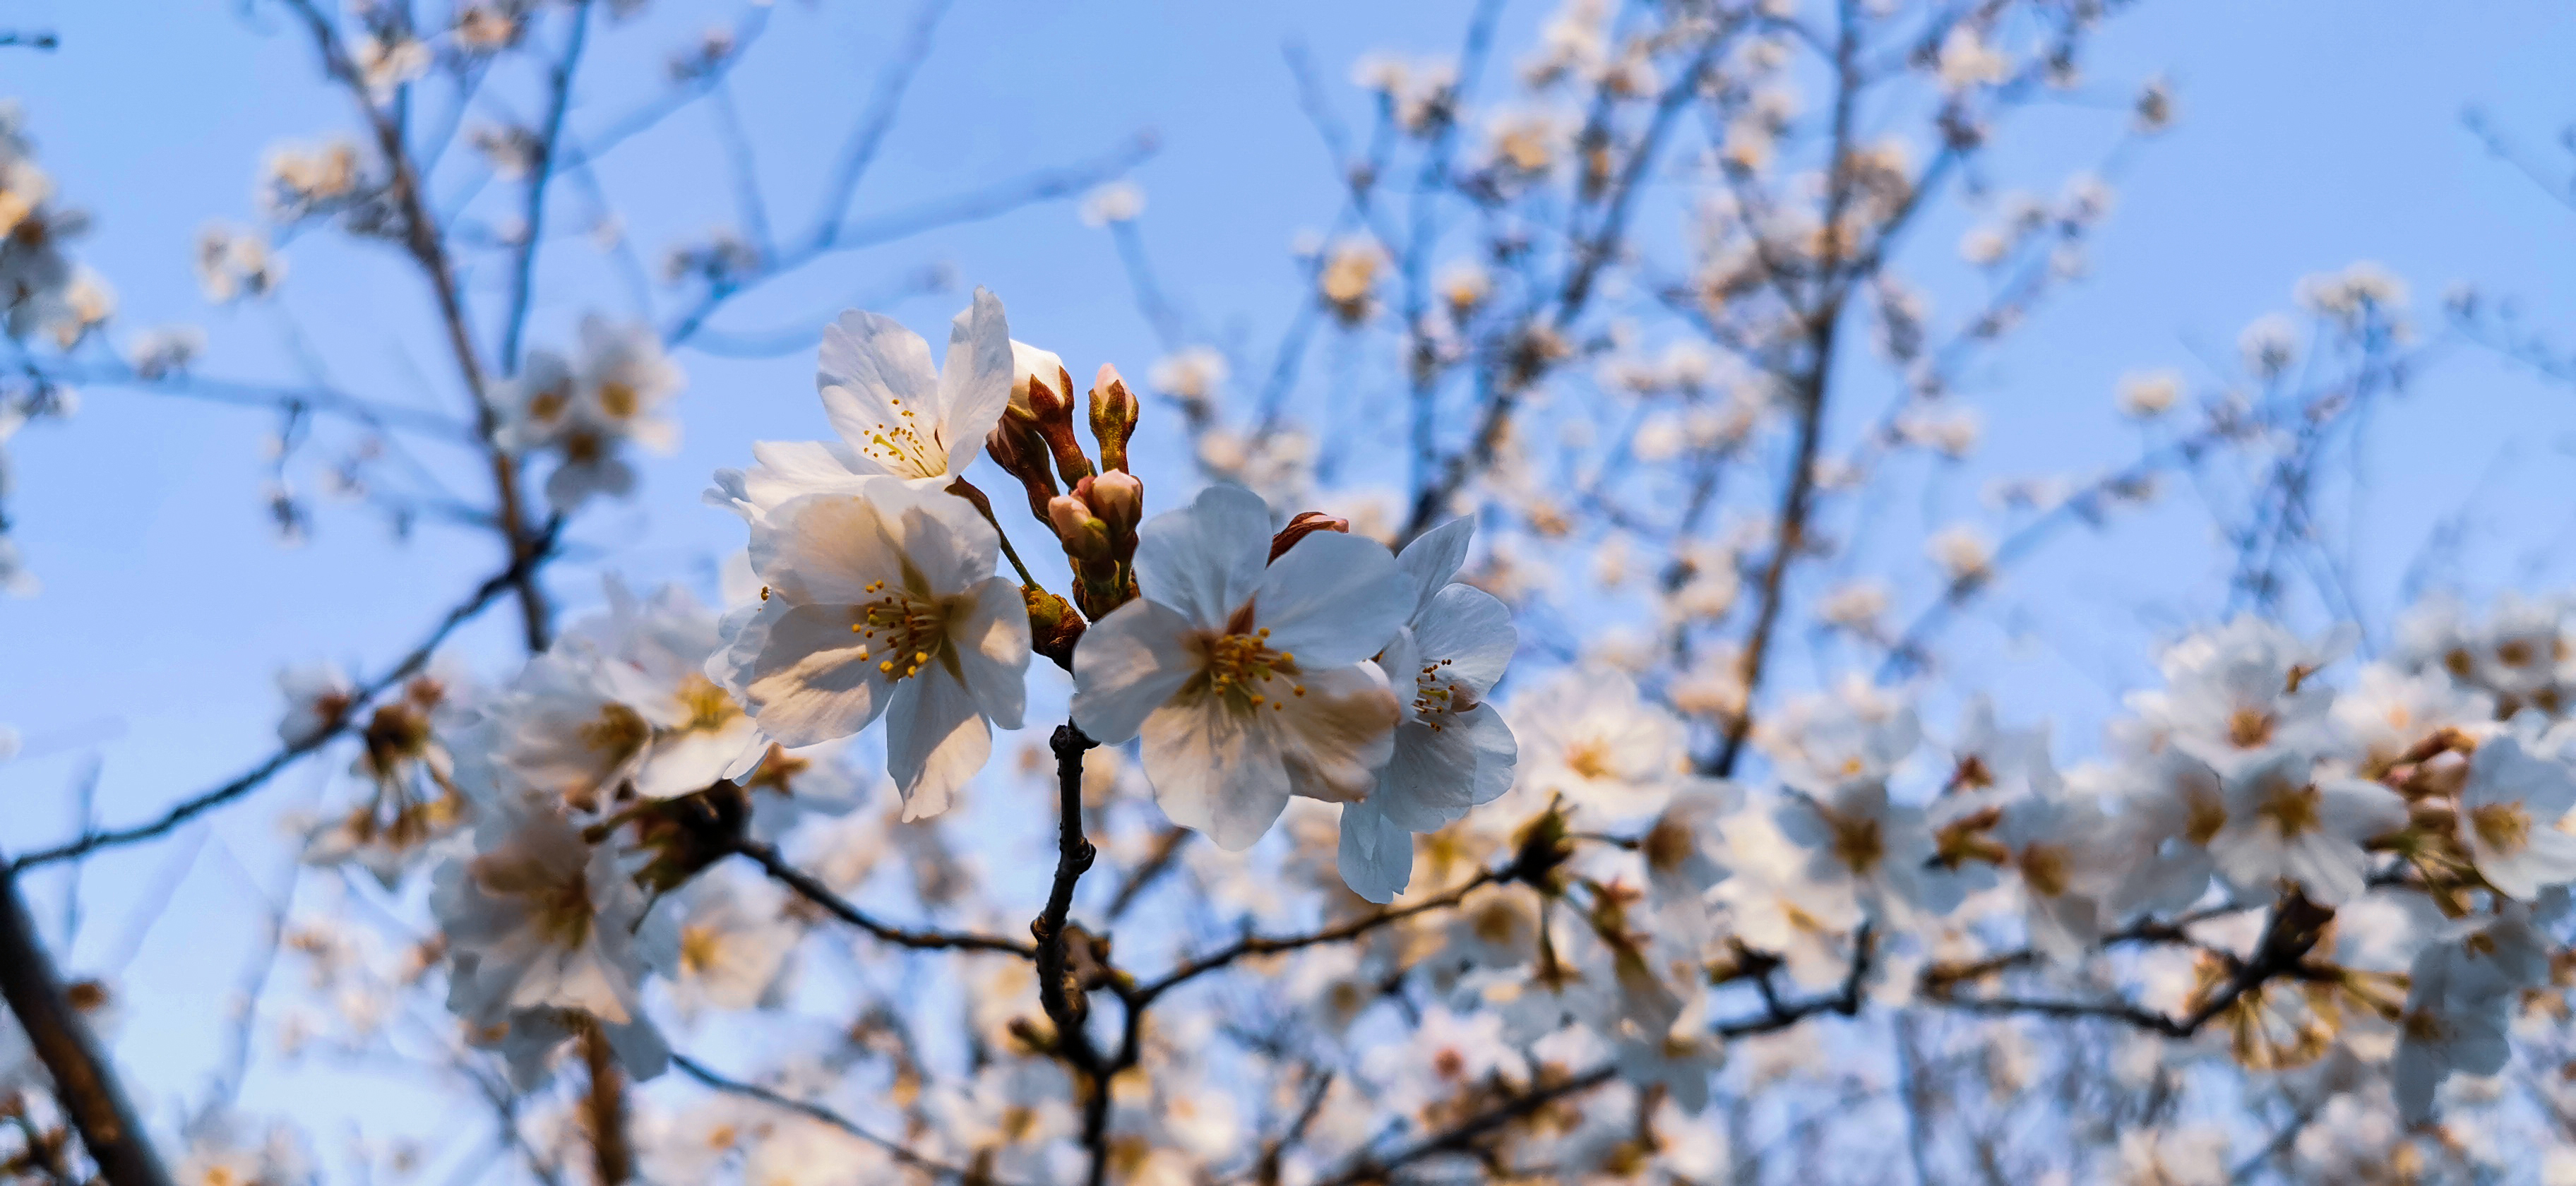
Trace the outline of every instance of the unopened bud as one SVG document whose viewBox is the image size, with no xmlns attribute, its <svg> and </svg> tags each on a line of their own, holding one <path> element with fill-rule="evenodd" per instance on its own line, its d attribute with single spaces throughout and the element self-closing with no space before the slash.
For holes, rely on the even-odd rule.
<svg viewBox="0 0 2576 1186">
<path fill-rule="evenodd" d="M 1069 423 L 1071 406 L 1069 399 L 1069 375 L 1059 367 L 1053 374 L 1044 376 L 1032 375 L 1013 386 L 1014 411 L 1024 409 L 1042 429 L 1058 422 Z"/>
<path fill-rule="evenodd" d="M 1141 521 L 1143 509 L 1143 483 L 1133 475 L 1122 471 L 1111 470 L 1083 479 L 1077 486 L 1077 493 L 1093 514 L 1106 523 L 1113 537 L 1132 537 Z"/>
<path fill-rule="evenodd" d="M 1023 589 L 1031 631 L 1033 651 L 1069 670 L 1074 649 L 1088 625 L 1064 598 L 1042 589 L 1031 587 Z"/>
<path fill-rule="evenodd" d="M 1126 447 L 1140 416 L 1140 405 L 1114 367 L 1104 363 L 1099 370 L 1090 393 L 1090 422 L 1104 469 L 1122 471 L 1127 469 Z"/>
<path fill-rule="evenodd" d="M 1090 508 L 1079 495 L 1059 495 L 1049 501 L 1046 508 L 1048 520 L 1062 542 L 1068 556 L 1076 560 L 1102 561 L 1113 558 L 1109 526 L 1093 514 Z"/>
<path fill-rule="evenodd" d="M 1015 413 L 1005 416 L 988 435 L 986 448 L 988 454 L 998 466 L 1018 480 L 1024 488 L 1032 514 L 1042 520 L 1047 517 L 1046 504 L 1060 493 L 1048 468 L 1048 460 L 1044 442 L 1035 432 L 1033 422 L 1022 419 Z"/>
<path fill-rule="evenodd" d="M 1348 533 L 1351 525 L 1347 519 L 1331 516 L 1316 511 L 1300 512 L 1274 536 L 1268 560 L 1274 562 L 1306 537 L 1320 531 Z"/>
<path fill-rule="evenodd" d="M 1035 433 L 1043 442 L 1064 481 L 1069 485 L 1095 471 L 1076 437 L 1071 416 L 1070 377 L 1059 365 L 1052 376 L 1032 373 L 1014 387 L 1014 399 L 1019 400 L 1024 392 L 1029 417 Z M 1004 418 L 1007 425 L 1019 413 Z"/>
<path fill-rule="evenodd" d="M 1547 811 L 1523 825 L 1514 838 L 1515 856 L 1507 871 L 1508 878 L 1531 886 L 1542 894 L 1552 897 L 1562 893 L 1565 887 L 1558 871 L 1574 855 L 1575 845 L 1563 814 L 1552 804 Z"/>
<path fill-rule="evenodd" d="M 1014 340 L 1010 344 L 1013 353 L 1014 373 L 1010 404 L 1010 411 L 1031 420 L 1039 417 L 1032 399 L 1032 380 L 1038 380 L 1051 385 L 1059 396 L 1070 390 L 1069 374 L 1057 354 Z"/>
</svg>

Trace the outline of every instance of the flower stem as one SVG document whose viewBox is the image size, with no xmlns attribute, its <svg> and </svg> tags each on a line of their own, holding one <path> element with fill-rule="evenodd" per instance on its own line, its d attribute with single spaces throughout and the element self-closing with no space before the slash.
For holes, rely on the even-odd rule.
<svg viewBox="0 0 2576 1186">
<path fill-rule="evenodd" d="M 1002 551 L 1015 570 L 1025 588 L 1044 590 L 1042 586 L 1028 569 L 1011 542 L 1006 531 L 999 522 L 987 496 L 961 476 L 947 490 L 969 502 L 995 527 Z"/>
</svg>

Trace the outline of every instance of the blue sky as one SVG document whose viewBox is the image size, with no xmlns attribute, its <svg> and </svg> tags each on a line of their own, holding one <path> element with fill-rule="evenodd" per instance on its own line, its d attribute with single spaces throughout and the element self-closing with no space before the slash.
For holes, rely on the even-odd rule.
<svg viewBox="0 0 2576 1186">
<path fill-rule="evenodd" d="M 2114 465 L 2137 448 L 2109 401 L 2121 373 L 2230 356 L 2240 326 L 2288 303 L 2298 277 L 2373 258 L 2410 280 L 2426 323 L 2444 286 L 2462 279 L 2520 300 L 2537 325 L 2576 323 L 2576 214 L 2486 153 L 2459 120 L 2475 104 L 2540 157 L 2576 107 L 2562 80 L 2576 45 L 2576 10 L 2536 0 L 2438 6 L 2383 0 L 2145 4 L 2104 31 L 2087 65 L 2106 89 L 2163 70 L 2179 89 L 2182 122 L 2129 161 L 2090 276 L 1970 373 L 1966 393 L 1987 409 L 1989 451 L 1942 497 L 1964 509 L 1983 475 Z M 127 821 L 248 765 L 273 745 L 275 667 L 324 657 L 372 672 L 493 565 L 489 541 L 438 529 L 400 545 L 366 514 L 326 507 L 309 546 L 279 550 L 261 515 L 263 414 L 99 388 L 72 422 L 29 429 L 11 444 L 18 537 L 47 587 L 36 599 L 0 602 L 0 718 L 27 736 L 28 756 L 0 767 L 0 852 L 46 842 L 74 827 L 64 789 L 92 755 L 104 763 L 98 813 Z M 855 209 L 870 212 L 1099 151 L 1150 127 L 1163 147 L 1136 175 L 1150 198 L 1142 229 L 1167 285 L 1200 324 L 1266 344 L 1300 297 L 1288 243 L 1330 219 L 1338 192 L 1282 62 L 1282 43 L 1301 39 L 1336 86 L 1359 51 L 1450 52 L 1464 2 L 961 0 Z M 283 309 L 208 310 L 189 271 L 190 243 L 208 220 L 252 221 L 255 166 L 267 146 L 348 128 L 345 101 L 316 84 L 310 54 L 272 7 L 199 0 L 0 0 L 0 26 L 52 26 L 64 44 L 50 55 L 0 50 L 0 95 L 18 98 L 60 188 L 98 220 L 80 255 L 118 287 L 125 326 L 196 321 L 216 339 L 207 374 L 278 375 L 292 326 L 345 384 L 428 406 L 453 407 L 453 380 L 422 333 L 419 283 L 381 253 L 312 240 L 294 245 Z M 2436 518 L 2473 505 L 2467 588 L 2567 578 L 2567 565 L 2519 566 L 2571 521 L 2562 470 L 2576 423 L 2576 397 L 2467 348 L 2442 358 L 2372 432 L 2362 570 L 2380 609 Z M 1132 304 L 1110 240 L 1060 203 L 850 256 L 727 314 L 742 332 L 818 323 L 842 300 L 934 259 L 1004 296 L 1016 336 L 1061 350 L 1078 374 L 1105 360 L 1139 374 L 1160 352 Z M 1976 671 L 2016 685 L 2033 710 L 2072 687 L 2095 697 L 2060 729 L 2081 751 L 2111 689 L 2146 676 L 2139 602 L 2179 617 L 2214 611 L 2218 576 L 2203 522 L 2183 512 L 2102 543 L 2074 537 L 2005 595 L 2051 642 L 1996 650 Z M 681 355 L 691 374 L 680 454 L 647 463 L 642 496 L 583 525 L 601 556 L 556 574 L 562 601 L 592 603 L 596 568 L 698 582 L 741 537 L 737 520 L 696 503 L 710 469 L 743 462 L 750 440 L 821 436 L 808 355 L 749 361 Z M 814 10 L 784 2 L 738 91 L 780 226 L 808 218 L 824 147 L 839 142 L 908 6 L 869 0 Z M 200 1013 L 203 960 L 229 972 L 247 942 L 245 878 L 211 857 L 186 872 L 181 903 L 127 973 L 136 988 L 126 1045 L 153 1045 L 165 1086 L 190 1084 L 215 1050 Z M 689 112 L 604 167 L 642 248 L 734 218 L 703 113 Z M 734 12 L 662 0 L 653 18 L 607 35 L 600 81 L 580 92 L 574 126 L 595 127 L 634 102 L 637 77 L 688 31 Z M 93 861 L 75 965 L 113 962 L 121 930 L 185 840 Z M 2038 112 L 1996 178 L 2044 191 L 2096 156 L 2116 115 Z M 622 298 L 597 254 L 569 240 L 548 256 L 558 301 L 538 308 L 537 339 L 562 341 L 591 298 L 615 311 Z M 215 825 L 262 883 L 276 876 L 266 820 L 317 785 L 307 769 Z M 894 311 L 927 332 L 962 302 L 956 294 L 907 301 Z M 495 667 L 510 654 L 505 615 L 463 640 Z M 1945 221 L 1924 250 L 1947 257 L 1960 225 Z M 1526 33 L 1540 12 L 1515 3 L 1509 27 Z"/>
</svg>

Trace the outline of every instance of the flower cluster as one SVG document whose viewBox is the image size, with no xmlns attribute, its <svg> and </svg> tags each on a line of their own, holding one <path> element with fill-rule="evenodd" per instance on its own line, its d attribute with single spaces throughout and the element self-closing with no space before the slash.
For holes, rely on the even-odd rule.
<svg viewBox="0 0 2576 1186">
<path fill-rule="evenodd" d="M 594 495 L 626 496 L 632 491 L 636 476 L 622 452 L 629 441 L 654 453 L 669 453 L 679 446 L 679 427 L 667 407 L 685 385 L 685 375 L 663 355 L 659 335 L 647 325 L 617 325 L 594 316 L 581 322 L 579 355 L 573 359 L 543 348 L 530 351 L 521 370 L 497 395 L 507 419 L 496 434 L 501 446 L 522 456 L 551 452 L 557 461 L 545 485 L 546 498 L 557 512 L 571 512 Z"/>
</svg>

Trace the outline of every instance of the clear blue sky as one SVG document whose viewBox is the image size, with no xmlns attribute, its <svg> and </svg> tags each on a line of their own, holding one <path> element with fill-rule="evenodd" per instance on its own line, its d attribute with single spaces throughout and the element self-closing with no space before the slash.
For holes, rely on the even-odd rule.
<svg viewBox="0 0 2576 1186">
<path fill-rule="evenodd" d="M 1991 443 L 1948 502 L 1965 509 L 1981 476 L 2112 465 L 2135 449 L 2108 402 L 2122 372 L 2230 355 L 2240 326 L 2288 303 L 2298 276 L 2375 258 L 2412 281 L 2422 319 L 2457 279 L 2521 300 L 2538 324 L 2576 325 L 2576 215 L 2485 154 L 2458 117 L 2478 104 L 2540 155 L 2575 110 L 2576 10 L 2538 0 L 2435 6 L 2389 0 L 2149 3 L 2110 25 L 2088 64 L 2104 80 L 2168 72 L 2181 93 L 2181 124 L 2133 160 L 2087 279 L 1970 375 Z M 321 657 L 374 671 L 491 565 L 489 541 L 436 530 L 398 546 L 365 514 L 326 507 L 311 545 L 281 552 L 261 517 L 263 414 L 100 388 L 71 424 L 30 429 L 11 444 L 18 537 L 47 589 L 32 601 L 0 601 L 0 719 L 27 735 L 29 755 L 0 768 L 0 852 L 53 840 L 73 828 L 63 789 L 91 754 L 104 760 L 99 814 L 127 821 L 248 765 L 273 745 L 276 666 Z M 1150 198 L 1143 231 L 1172 291 L 1201 322 L 1270 340 L 1299 296 L 1286 246 L 1331 216 L 1336 188 L 1281 61 L 1284 40 L 1303 38 L 1334 83 L 1364 48 L 1445 54 L 1455 43 L 1464 1 L 961 0 L 857 209 L 880 210 L 1032 166 L 1087 156 L 1149 126 L 1165 147 L 1137 176 Z M 60 188 L 98 219 L 80 254 L 118 287 L 125 326 L 196 321 L 216 339 L 207 374 L 279 375 L 280 323 L 261 309 L 207 310 L 189 271 L 192 238 L 207 220 L 251 221 L 251 185 L 264 148 L 349 127 L 345 101 L 316 85 L 309 51 L 267 4 L 245 21 L 230 0 L 0 0 L 0 26 L 53 26 L 58 52 L 0 51 L 0 96 L 18 97 Z M 2434 518 L 2460 507 L 2502 448 L 2511 463 L 2480 508 L 2470 586 L 2492 590 L 2571 520 L 2564 474 L 2576 397 L 2467 351 L 2435 367 L 2371 435 L 2374 529 L 2360 548 L 2366 587 L 2383 601 Z M 1078 373 L 1106 360 L 1138 373 L 1158 355 L 1107 238 L 1060 203 L 855 256 L 731 313 L 728 325 L 755 331 L 802 323 L 907 268 L 942 258 L 1007 301 L 1016 336 L 1060 350 Z M 1990 672 L 2032 674 L 2007 703 L 2062 704 L 2066 688 L 2095 697 L 2060 733 L 2088 745 L 2108 687 L 2144 678 L 2140 603 L 2182 616 L 2214 606 L 2207 538 L 2186 513 L 2109 546 L 2074 540 L 2006 594 L 2047 630 L 2054 653 L 2000 649 Z M 750 440 L 821 436 L 808 355 L 746 362 L 687 355 L 686 446 L 647 463 L 643 495 L 586 523 L 606 562 L 638 578 L 698 579 L 741 538 L 738 522 L 695 501 L 710 469 L 744 461 Z M 780 226 L 807 218 L 824 147 L 838 142 L 908 4 L 785 4 L 738 86 Z M 427 347 L 418 282 L 380 257 L 318 242 L 294 246 L 284 307 L 346 385 L 452 408 L 452 374 Z M 198 862 L 150 951 L 127 969 L 135 1003 L 126 1046 L 151 1045 L 165 1085 L 190 1084 L 215 1055 L 202 1007 L 209 966 L 227 982 L 247 940 L 243 878 L 214 858 Z M 607 168 L 646 249 L 733 217 L 701 112 Z M 581 92 L 577 128 L 627 109 L 636 76 L 686 31 L 734 11 L 661 0 L 653 20 L 610 33 L 603 61 L 626 77 Z M 105 963 L 172 845 L 93 861 L 76 964 Z M 2042 115 L 1998 175 L 2040 189 L 2091 158 L 2106 122 L 2096 113 Z M 315 785 L 309 769 L 214 825 L 267 881 L 277 854 L 264 822 Z M 616 310 L 620 292 L 586 247 L 564 243 L 559 273 Z M 557 573 L 554 587 L 575 608 L 596 599 L 588 562 Z M 539 309 L 539 339 L 564 337 L 583 308 L 571 302 Z M 943 295 L 895 311 L 931 331 L 959 301 Z M 499 615 L 466 642 L 498 663 L 511 645 Z"/>
</svg>

